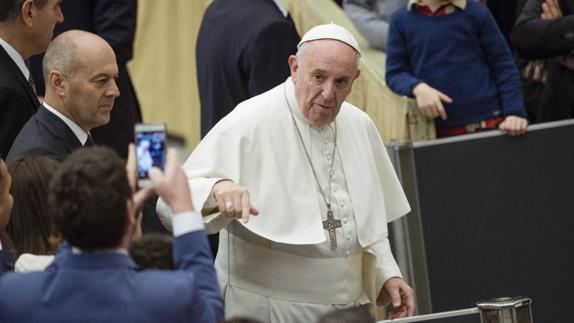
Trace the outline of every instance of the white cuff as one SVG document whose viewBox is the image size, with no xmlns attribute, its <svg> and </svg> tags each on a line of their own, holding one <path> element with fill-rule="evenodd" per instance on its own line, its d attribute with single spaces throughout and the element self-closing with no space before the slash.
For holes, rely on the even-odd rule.
<svg viewBox="0 0 574 323">
<path fill-rule="evenodd" d="M 2 245 L 0 240 L 0 250 L 3 250 Z"/>
<path fill-rule="evenodd" d="M 173 234 L 175 238 L 181 235 L 200 230 L 204 230 L 204 225 L 203 220 L 200 213 L 196 212 L 189 211 L 180 213 L 173 216 L 172 220 Z"/>
</svg>

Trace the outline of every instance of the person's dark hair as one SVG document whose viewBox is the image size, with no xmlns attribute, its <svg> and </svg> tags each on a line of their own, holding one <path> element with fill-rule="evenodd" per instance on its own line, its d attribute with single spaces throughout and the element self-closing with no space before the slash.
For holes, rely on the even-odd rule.
<svg viewBox="0 0 574 323">
<path fill-rule="evenodd" d="M 330 312 L 324 315 L 319 319 L 318 323 L 375 323 L 375 319 L 371 315 L 366 307 L 351 307 L 349 308 L 341 309 Z"/>
<path fill-rule="evenodd" d="M 112 149 L 104 147 L 79 148 L 66 158 L 50 183 L 49 194 L 49 207 L 63 238 L 72 245 L 86 251 L 92 251 L 105 249 L 116 248 L 120 245 L 127 226 L 126 211 L 126 202 L 131 199 L 132 195 L 128 180 L 124 162 Z"/>
<path fill-rule="evenodd" d="M 10 219 L 6 229 L 13 241 L 18 256 L 23 253 L 42 254 L 53 254 L 59 246 L 53 239 L 60 235 L 49 213 L 48 202 L 48 187 L 50 180 L 60 164 L 56 161 L 42 156 L 27 156 L 14 160 L 8 164 L 8 170 L 11 175 L 12 181 L 10 191 L 14 199 L 14 203 Z"/>
<path fill-rule="evenodd" d="M 173 238 L 167 234 L 153 233 L 152 234 L 144 234 L 140 240 L 134 241 L 130 244 L 129 252 L 135 263 L 142 269 L 150 269 L 171 270 L 175 269 L 172 256 L 173 250 Z"/>
<path fill-rule="evenodd" d="M 24 4 L 25 0 L 0 0 L 0 24 L 11 20 L 19 15 L 23 4 Z M 33 0 L 35 6 L 39 8 L 43 8 L 49 0 Z"/>
</svg>

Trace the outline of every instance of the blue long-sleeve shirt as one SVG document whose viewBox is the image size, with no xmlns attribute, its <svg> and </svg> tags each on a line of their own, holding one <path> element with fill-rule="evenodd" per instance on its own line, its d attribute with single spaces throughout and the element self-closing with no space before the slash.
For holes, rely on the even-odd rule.
<svg viewBox="0 0 574 323">
<path fill-rule="evenodd" d="M 426 16 L 414 10 L 409 11 L 406 7 L 398 10 L 391 17 L 386 67 L 386 81 L 391 90 L 402 95 L 413 97 L 413 89 L 417 84 L 424 82 L 451 97 L 453 102 L 444 104 L 448 116 L 447 120 L 436 119 L 437 126 L 454 126 L 470 124 L 499 115 L 507 116 L 512 115 L 526 117 L 519 73 L 507 44 L 487 8 L 477 2 L 469 1 L 465 9 L 443 16 Z"/>
</svg>

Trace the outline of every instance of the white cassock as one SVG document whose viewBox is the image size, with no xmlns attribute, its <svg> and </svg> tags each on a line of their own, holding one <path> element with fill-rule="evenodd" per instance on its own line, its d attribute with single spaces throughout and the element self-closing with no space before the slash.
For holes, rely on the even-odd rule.
<svg viewBox="0 0 574 323">
<path fill-rule="evenodd" d="M 387 222 L 406 214 L 410 208 L 376 128 L 368 116 L 361 110 L 347 103 L 343 104 L 335 122 L 322 126 L 313 126 L 302 114 L 295 99 L 293 82 L 289 80 L 267 92 L 241 103 L 212 129 L 183 165 L 191 185 L 194 207 L 205 212 L 218 207 L 211 193 L 213 185 L 221 179 L 229 179 L 249 189 L 251 202 L 261 212 L 246 224 L 218 215 L 205 218 L 208 230 L 214 232 L 221 230 L 219 249 L 215 264 L 225 300 L 226 317 L 241 315 L 259 319 L 264 322 L 314 322 L 322 314 L 331 310 L 352 305 L 374 304 L 384 282 L 390 277 L 401 277 L 400 271 L 391 253 L 387 233 Z M 331 176 L 330 199 L 335 219 L 340 220 L 341 227 L 335 229 L 337 248 L 332 250 L 328 231 L 324 229 L 322 221 L 327 220 L 327 208 L 293 121 L 297 123 L 304 144 L 308 151 L 322 189 L 328 198 L 329 178 Z M 160 201 L 157 209 L 165 224 L 169 227 L 169 208 Z M 336 130 L 336 154 L 332 156 Z M 335 161 L 330 172 L 332 157 Z"/>
</svg>

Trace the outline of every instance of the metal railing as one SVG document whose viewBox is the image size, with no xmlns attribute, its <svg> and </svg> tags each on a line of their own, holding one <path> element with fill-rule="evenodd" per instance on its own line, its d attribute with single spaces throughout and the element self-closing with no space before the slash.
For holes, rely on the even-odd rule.
<svg viewBox="0 0 574 323">
<path fill-rule="evenodd" d="M 506 297 L 478 302 L 477 307 L 465 309 L 416 316 L 391 320 L 385 320 L 377 322 L 379 323 L 395 323 L 418 322 L 423 322 L 446 318 L 480 314 L 480 319 L 481 323 L 533 323 L 531 308 L 531 299 L 523 297 Z"/>
</svg>

